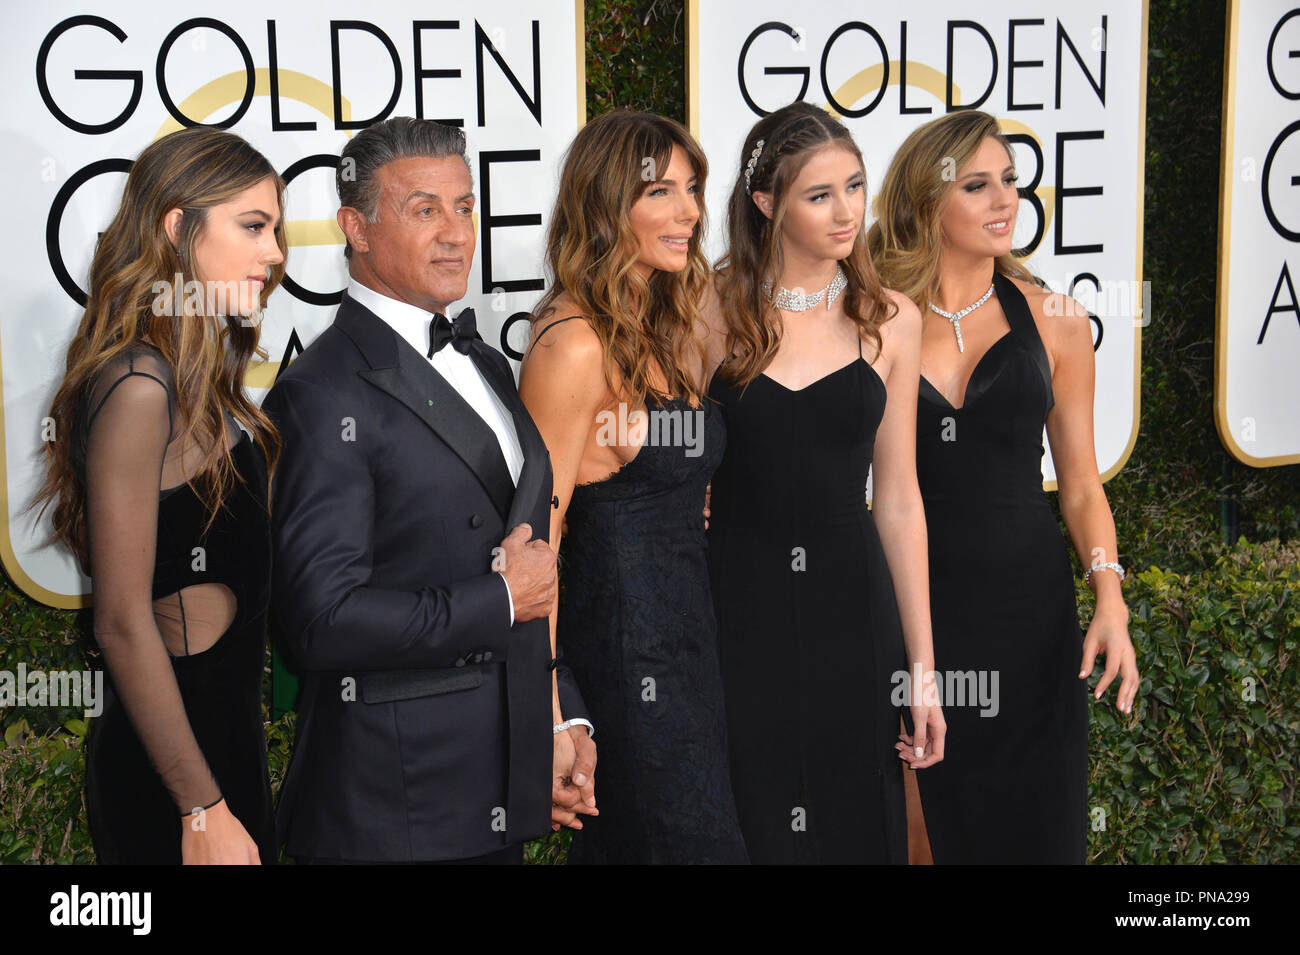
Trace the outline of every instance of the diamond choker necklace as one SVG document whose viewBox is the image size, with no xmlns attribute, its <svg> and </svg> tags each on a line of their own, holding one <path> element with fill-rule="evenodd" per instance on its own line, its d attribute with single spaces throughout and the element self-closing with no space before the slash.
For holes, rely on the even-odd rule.
<svg viewBox="0 0 1300 955">
<path fill-rule="evenodd" d="M 819 291 L 810 294 L 790 291 L 782 286 L 775 297 L 775 301 L 778 307 L 783 310 L 797 312 L 807 311 L 817 306 L 825 295 L 827 302 L 826 306 L 828 310 L 847 286 L 847 281 L 843 268 L 837 265 L 837 271 L 829 285 Z M 771 285 L 763 284 L 764 291 L 771 297 Z"/>
</svg>

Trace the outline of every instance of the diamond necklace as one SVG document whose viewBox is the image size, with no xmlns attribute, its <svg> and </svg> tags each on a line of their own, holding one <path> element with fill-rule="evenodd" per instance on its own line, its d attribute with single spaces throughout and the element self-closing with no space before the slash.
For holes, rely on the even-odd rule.
<svg viewBox="0 0 1300 955">
<path fill-rule="evenodd" d="M 837 265 L 837 272 L 827 287 L 811 294 L 796 292 L 781 287 L 775 298 L 776 305 L 782 310 L 798 312 L 810 310 L 819 304 L 825 295 L 827 299 L 827 309 L 829 309 L 847 285 L 847 281 L 843 268 Z M 771 286 L 765 283 L 762 288 L 771 297 Z"/>
<path fill-rule="evenodd" d="M 964 353 L 964 344 L 960 324 L 960 319 L 985 303 L 993 294 L 995 289 L 993 284 L 990 284 L 989 289 L 974 303 L 965 307 L 954 313 L 945 311 L 932 302 L 928 305 L 932 311 L 949 320 L 954 330 L 959 351 Z"/>
</svg>

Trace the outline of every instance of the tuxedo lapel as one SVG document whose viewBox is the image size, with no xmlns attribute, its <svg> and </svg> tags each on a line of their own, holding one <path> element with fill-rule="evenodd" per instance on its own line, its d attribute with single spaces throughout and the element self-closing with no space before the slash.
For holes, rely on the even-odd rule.
<svg viewBox="0 0 1300 955">
<path fill-rule="evenodd" d="M 507 535 L 520 523 L 530 523 L 533 538 L 549 540 L 549 507 L 542 502 L 543 495 L 550 496 L 552 482 L 549 452 L 519 396 L 507 363 L 480 340 L 472 343 L 469 354 L 488 385 L 511 413 L 524 460 L 505 524 Z M 524 717 L 525 712 L 544 714 L 550 704 L 549 677 L 546 684 L 545 708 L 539 698 L 525 704 L 524 696 L 537 686 L 535 666 L 524 653 L 512 648 L 505 661 L 507 689 L 510 694 L 509 747 L 511 754 L 543 755 L 542 763 L 548 750 L 532 733 L 530 720 Z M 539 803 L 547 795 L 544 774 L 526 771 L 521 761 L 512 760 L 507 784 L 510 795 L 507 816 L 517 819 L 525 804 L 531 804 L 537 782 L 544 784 L 537 793 Z M 515 625 L 520 635 L 519 649 L 529 644 L 549 658 L 551 654 L 545 617 Z"/>
<path fill-rule="evenodd" d="M 357 345 L 371 367 L 357 372 L 363 379 L 390 395 L 418 416 L 475 473 L 503 520 L 510 513 L 515 488 L 495 433 L 447 381 L 389 326 L 367 309 L 345 295 L 335 322 Z"/>
<path fill-rule="evenodd" d="M 551 474 L 549 452 L 531 417 L 519 396 L 513 379 L 500 361 L 482 351 L 491 347 L 477 340 L 471 348 L 470 355 L 488 383 L 511 414 L 524 457 L 524 461 L 506 521 L 507 532 L 523 521 L 534 523 L 533 517 L 539 497 L 550 492 Z M 533 527 L 533 537 L 549 540 L 549 526 Z"/>
</svg>

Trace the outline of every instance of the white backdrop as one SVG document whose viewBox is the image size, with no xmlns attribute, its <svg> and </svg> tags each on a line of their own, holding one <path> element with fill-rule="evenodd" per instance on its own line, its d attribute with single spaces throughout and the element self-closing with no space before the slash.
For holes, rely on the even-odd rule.
<svg viewBox="0 0 1300 955">
<path fill-rule="evenodd" d="M 1136 441 L 1139 413 L 1140 328 L 1146 314 L 1141 276 L 1146 65 L 1146 4 L 1128 0 L 936 0 L 911 6 L 879 1 L 792 4 L 785 0 L 690 0 L 689 98 L 691 125 L 711 161 L 707 192 L 713 256 L 722 252 L 725 200 L 742 166 L 743 137 L 759 117 L 801 97 L 842 117 L 864 154 L 872 202 L 894 151 L 912 129 L 956 106 L 979 108 L 996 116 L 1015 142 L 1022 197 L 1015 235 L 1017 248 L 1036 247 L 1027 265 L 1056 291 L 1069 292 L 1098 317 L 1093 329 L 1096 353 L 1095 441 L 1100 475 L 1107 480 L 1121 468 Z M 1043 458 L 1045 486 L 1056 487 L 1050 455 Z"/>
<path fill-rule="evenodd" d="M 11 297 L 0 316 L 0 399 L 3 403 L 0 489 L 7 496 L 0 554 L 11 577 L 26 593 L 53 606 L 82 606 L 87 584 L 63 550 L 42 545 L 47 532 L 22 511 L 39 482 L 41 426 L 61 374 L 66 345 L 79 320 L 93 243 L 116 209 L 129 163 L 150 141 L 181 126 L 176 113 L 196 123 L 225 124 L 260 149 L 290 182 L 287 194 L 288 282 L 271 296 L 261 337 L 271 359 L 249 373 L 250 393 L 261 400 L 293 336 L 305 347 L 330 321 L 346 278 L 332 164 L 356 128 L 395 114 L 463 121 L 477 194 L 478 245 L 465 304 L 476 307 L 483 338 L 508 353 L 527 342 L 527 324 L 511 317 L 530 310 L 542 291 L 542 235 L 558 176 L 558 159 L 585 118 L 581 0 L 442 0 L 436 5 L 410 0 L 361 5 L 343 0 L 279 3 L 228 0 L 210 10 L 218 19 L 193 18 L 162 0 L 46 1 L 9 18 L 0 45 L 0 79 L 7 99 L 0 125 L 7 147 L 0 159 L 11 218 L 0 240 L 0 270 Z"/>
<path fill-rule="evenodd" d="M 1300 190 L 1300 9 L 1293 0 L 1232 0 L 1229 9 L 1223 121 L 1218 306 L 1216 343 L 1215 418 L 1224 447 L 1241 461 L 1259 468 L 1300 462 Z"/>
</svg>

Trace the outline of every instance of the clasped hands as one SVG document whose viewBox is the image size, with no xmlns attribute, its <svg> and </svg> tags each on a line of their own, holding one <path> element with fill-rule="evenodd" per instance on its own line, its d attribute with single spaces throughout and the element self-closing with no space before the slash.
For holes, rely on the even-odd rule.
<svg viewBox="0 0 1300 955">
<path fill-rule="evenodd" d="M 598 815 L 594 791 L 594 774 L 596 763 L 596 746 L 590 737 L 587 727 L 579 725 L 554 734 L 551 820 L 553 832 L 565 826 L 578 830 L 583 829 L 581 815 Z"/>
</svg>

